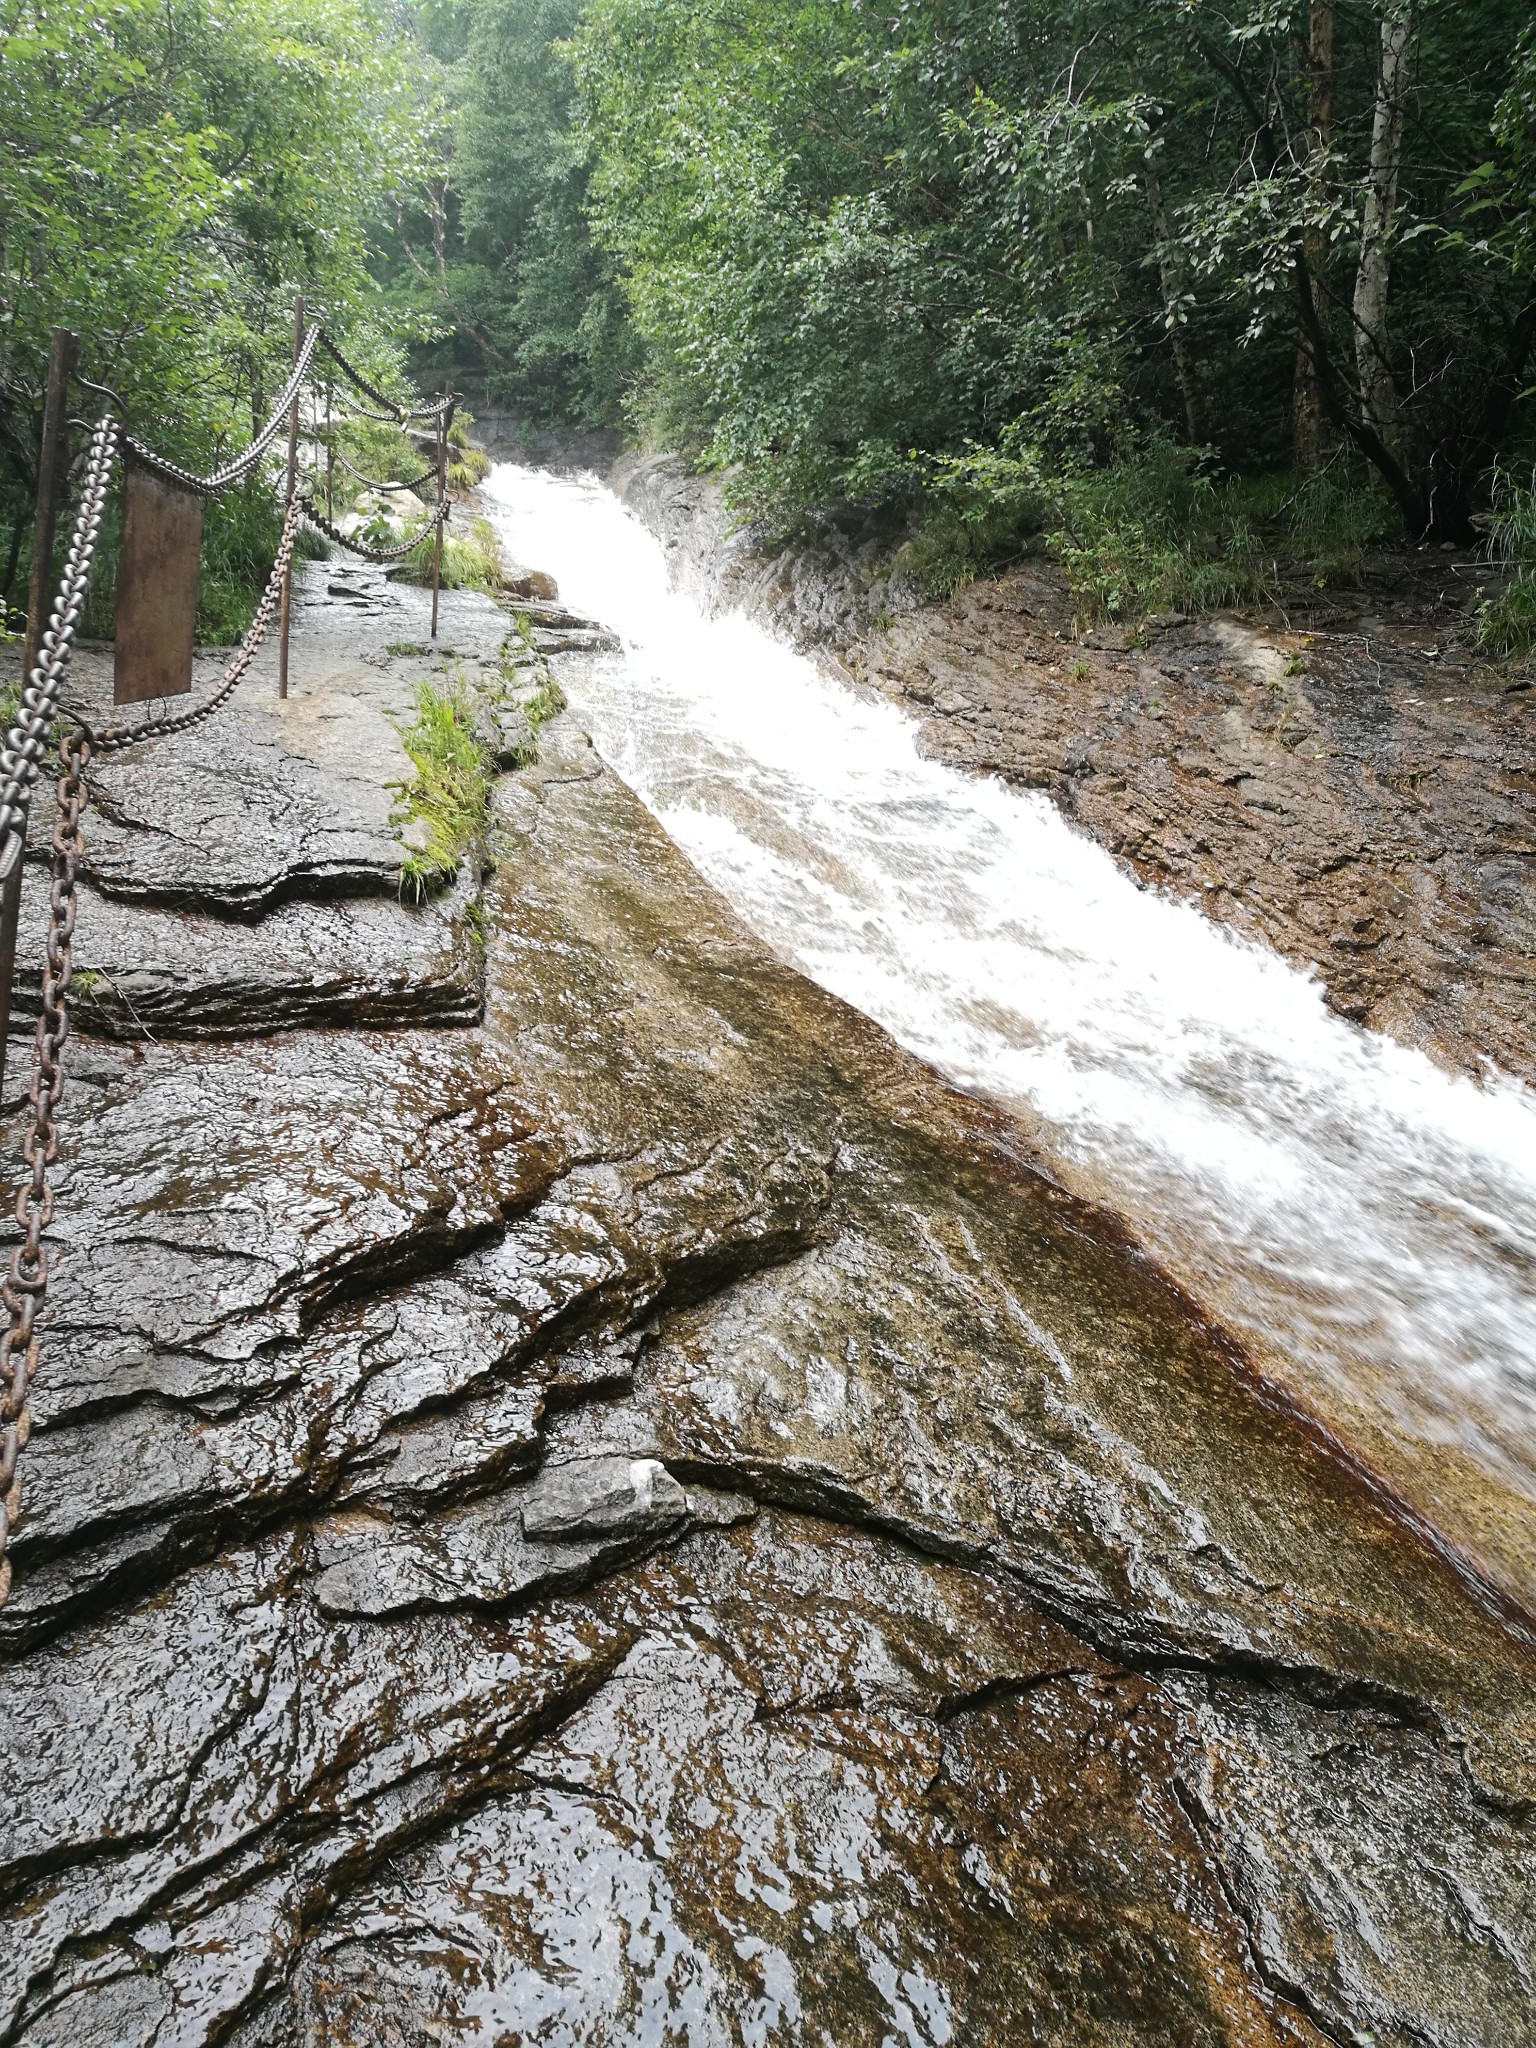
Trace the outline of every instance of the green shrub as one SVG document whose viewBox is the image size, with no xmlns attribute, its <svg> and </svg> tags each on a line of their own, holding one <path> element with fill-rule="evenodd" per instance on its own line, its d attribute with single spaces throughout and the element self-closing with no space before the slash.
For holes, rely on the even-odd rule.
<svg viewBox="0 0 1536 2048">
<path fill-rule="evenodd" d="M 243 638 L 272 569 L 281 532 L 278 504 L 267 486 L 261 483 L 208 502 L 205 511 L 196 630 L 200 643 L 231 646 Z M 327 559 L 330 553 L 329 542 L 301 521 L 294 549 L 295 559 Z"/>
<path fill-rule="evenodd" d="M 1200 610 L 1263 599 L 1288 576 L 1302 575 L 1318 586 L 1358 577 L 1368 548 L 1399 529 L 1396 511 L 1380 488 L 1342 468 L 1314 475 L 1279 472 L 1250 479 L 1214 476 L 1209 451 L 1181 446 L 1159 435 L 1134 438 L 1121 433 L 1118 453 L 1097 464 L 1069 446 L 1015 442 L 1002 450 L 977 449 L 932 465 L 925 474 L 913 538 L 898 552 L 896 565 L 930 594 L 946 594 L 968 577 L 993 570 L 1032 547 L 1045 546 L 1064 569 L 1082 622 L 1103 619 L 1131 621 L 1162 610 Z"/>
<path fill-rule="evenodd" d="M 455 418 L 449 432 L 449 459 L 447 479 L 450 489 L 466 491 L 475 487 L 488 476 L 491 466 L 489 457 L 480 448 L 470 445 L 468 431 L 473 416 L 461 411 Z"/>
<path fill-rule="evenodd" d="M 963 456 L 944 459 L 932 465 L 924 479 L 913 535 L 897 552 L 893 569 L 929 595 L 947 595 L 970 577 L 999 569 L 1023 552 L 1042 532 L 1050 517 L 1050 495 L 1034 450 L 1019 453 L 975 448 Z"/>
<path fill-rule="evenodd" d="M 441 586 L 446 589 L 473 588 L 492 594 L 500 588 L 501 574 L 500 552 L 494 529 L 488 519 L 473 518 L 467 534 L 453 528 L 445 532 L 440 574 Z M 429 587 L 432 580 L 432 548 L 426 544 L 406 559 L 398 573 L 400 580 Z M 417 529 L 427 518 L 424 512 L 420 521 L 412 519 L 411 526 Z"/>
</svg>

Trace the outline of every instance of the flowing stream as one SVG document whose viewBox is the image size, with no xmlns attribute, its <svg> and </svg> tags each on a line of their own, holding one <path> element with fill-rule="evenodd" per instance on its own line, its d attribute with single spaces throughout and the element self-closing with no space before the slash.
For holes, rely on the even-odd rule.
<svg viewBox="0 0 1536 2048">
<path fill-rule="evenodd" d="M 509 554 L 555 574 L 565 600 L 618 633 L 624 652 L 598 663 L 577 704 L 599 749 L 760 937 L 961 1086 L 1029 1115 L 1064 1180 L 1117 1211 L 1205 1305 L 1241 1333 L 1263 1363 L 1385 1471 L 1416 1506 L 1528 1598 L 1536 1582 L 1536 1095 L 1508 1078 L 1477 1085 L 1329 1013 L 1317 985 L 1269 952 L 1133 881 L 1047 800 L 922 758 L 913 721 L 884 700 L 837 683 L 742 616 L 711 618 L 670 586 L 661 546 L 597 483 L 500 463 L 484 488 Z"/>
</svg>

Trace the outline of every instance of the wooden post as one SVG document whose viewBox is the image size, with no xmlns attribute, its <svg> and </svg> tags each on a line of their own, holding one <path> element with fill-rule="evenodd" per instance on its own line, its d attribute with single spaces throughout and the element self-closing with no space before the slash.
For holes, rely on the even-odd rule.
<svg viewBox="0 0 1536 2048">
<path fill-rule="evenodd" d="M 129 463 L 125 474 L 115 627 L 114 704 L 123 705 L 186 692 L 191 689 L 204 502 L 201 496 L 178 488 Z"/>
<path fill-rule="evenodd" d="M 75 366 L 79 339 L 73 331 L 55 326 L 51 338 L 38 465 L 31 571 L 22 677 L 23 689 L 38 658 L 53 593 L 51 569 L 54 538 L 68 460 L 67 415 L 69 382 Z M 0 856 L 0 862 L 9 862 L 0 880 L 0 1100 L 3 1096 L 27 822 L 24 812 Z"/>
<path fill-rule="evenodd" d="M 437 457 L 437 500 L 439 515 L 434 538 L 431 633 L 430 637 L 435 640 L 438 630 L 439 596 L 444 529 L 441 510 L 446 494 L 446 483 L 448 432 L 448 413 L 446 403 L 452 392 L 451 383 L 445 383 L 444 392 L 445 407 L 439 422 Z"/>
<path fill-rule="evenodd" d="M 279 698 L 286 698 L 288 693 L 288 665 L 292 575 L 291 559 L 283 580 L 280 601 L 279 654 Z M 284 501 L 285 512 L 296 490 L 297 452 L 299 421 L 299 394 L 296 389 L 290 409 Z M 305 334 L 305 301 L 300 294 L 295 301 L 294 331 L 292 350 L 292 363 L 298 362 Z"/>
</svg>

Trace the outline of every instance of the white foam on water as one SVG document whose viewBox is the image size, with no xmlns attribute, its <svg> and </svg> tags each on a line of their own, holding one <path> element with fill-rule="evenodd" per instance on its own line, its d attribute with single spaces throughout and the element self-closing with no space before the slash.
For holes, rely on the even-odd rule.
<svg viewBox="0 0 1536 2048">
<path fill-rule="evenodd" d="M 578 705 L 599 749 L 748 923 L 781 953 L 964 1087 L 1042 1117 L 1066 1177 L 1116 1208 L 1207 1305 L 1267 1348 L 1370 1404 L 1401 1434 L 1456 1444 L 1536 1498 L 1536 1095 L 1508 1077 L 1478 1085 L 1330 1013 L 1315 982 L 1186 905 L 1137 885 L 1045 799 L 922 758 L 913 721 L 885 701 L 838 683 L 741 616 L 711 617 L 669 585 L 663 549 L 599 483 L 500 463 L 484 488 L 511 555 L 555 574 L 564 600 L 618 633 L 624 653 L 599 664 Z"/>
</svg>

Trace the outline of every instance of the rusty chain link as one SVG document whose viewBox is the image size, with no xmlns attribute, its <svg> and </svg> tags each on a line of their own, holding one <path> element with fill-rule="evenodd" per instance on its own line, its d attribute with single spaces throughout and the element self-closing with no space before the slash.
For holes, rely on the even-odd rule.
<svg viewBox="0 0 1536 2048">
<path fill-rule="evenodd" d="M 88 798 L 83 775 L 93 749 L 84 729 L 67 734 L 59 748 L 64 771 L 58 785 L 59 810 L 52 841 L 53 866 L 49 924 L 30 1096 L 31 1119 L 21 1147 L 28 1174 L 16 1196 L 15 1214 L 24 1236 L 11 1255 L 0 1298 L 10 1322 L 0 1338 L 0 1604 L 7 1598 L 10 1586 L 9 1538 L 20 1515 L 20 1483 L 16 1464 L 30 1432 L 28 1397 L 38 1360 L 37 1320 L 47 1292 L 48 1258 L 42 1235 L 52 1220 L 54 1199 L 46 1174 L 59 1149 L 54 1116 L 65 1089 L 61 1056 L 70 1029 L 66 999 L 72 971 L 78 863 L 84 846 L 79 821 Z"/>
<path fill-rule="evenodd" d="M 322 514 L 307 495 L 300 494 L 298 500 L 311 523 L 335 543 L 364 559 L 376 562 L 384 562 L 402 559 L 431 537 L 437 527 L 446 522 L 449 507 L 447 499 L 440 500 L 423 528 L 403 543 L 389 548 L 375 548 L 360 542 L 345 533 Z"/>
</svg>

